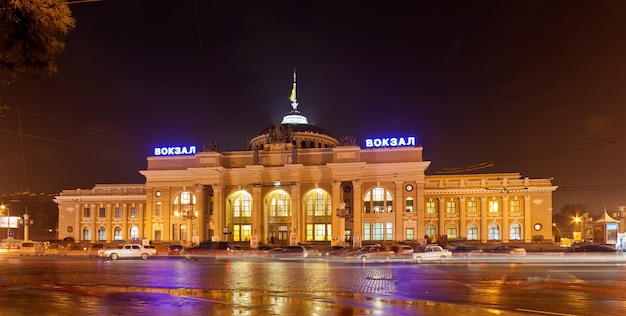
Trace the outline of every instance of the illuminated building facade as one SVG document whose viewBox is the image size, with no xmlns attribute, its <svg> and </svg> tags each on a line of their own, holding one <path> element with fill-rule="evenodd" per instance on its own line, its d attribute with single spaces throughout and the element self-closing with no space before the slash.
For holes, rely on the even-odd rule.
<svg viewBox="0 0 626 316">
<path fill-rule="evenodd" d="M 259 244 L 364 243 L 423 242 L 446 239 L 480 243 L 526 243 L 552 240 L 552 193 L 556 188 L 549 179 L 528 179 L 517 173 L 425 175 L 430 162 L 422 159 L 422 147 L 417 145 L 414 137 L 381 138 L 365 140 L 363 149 L 351 137 L 333 138 L 321 128 L 309 124 L 296 106 L 295 75 L 291 101 L 292 109 L 282 122 L 264 130 L 250 141 L 248 151 L 219 152 L 216 145 L 210 144 L 201 149 L 191 146 L 159 148 L 147 160 L 147 168 L 141 172 L 146 178 L 145 184 L 129 185 L 99 185 L 87 190 L 63 190 L 55 199 L 59 207 L 59 238 L 96 242 L 136 239 L 147 239 L 158 242 L 185 243 L 213 240 L 249 243 L 253 247 Z"/>
</svg>

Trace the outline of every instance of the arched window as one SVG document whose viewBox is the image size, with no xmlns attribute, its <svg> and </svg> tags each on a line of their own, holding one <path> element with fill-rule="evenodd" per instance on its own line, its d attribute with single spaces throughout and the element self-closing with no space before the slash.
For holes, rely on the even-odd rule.
<svg viewBox="0 0 626 316">
<path fill-rule="evenodd" d="M 82 233 L 83 236 L 83 240 L 88 241 L 92 240 L 91 239 L 91 235 L 90 230 L 88 227 L 84 227 Z"/>
<path fill-rule="evenodd" d="M 308 192 L 304 197 L 305 218 L 306 238 L 307 241 L 330 241 L 332 237 L 332 227 L 331 222 L 332 208 L 330 195 L 324 190 L 317 188 Z"/>
<path fill-rule="evenodd" d="M 98 241 L 106 241 L 106 228 L 102 226 L 100 226 L 97 231 L 97 237 Z"/>
<path fill-rule="evenodd" d="M 364 213 L 393 213 L 393 199 L 391 193 L 383 187 L 375 187 L 366 193 L 364 197 Z"/>
<path fill-rule="evenodd" d="M 196 202 L 196 196 L 191 192 L 187 191 L 183 191 L 174 197 L 172 207 L 173 214 L 170 215 L 179 216 L 186 212 L 193 212 L 195 208 Z"/>
<path fill-rule="evenodd" d="M 122 240 L 122 229 L 119 227 L 115 227 L 114 232 L 114 238 L 112 238 L 116 241 Z"/>
<path fill-rule="evenodd" d="M 452 224 L 448 224 L 446 228 L 446 234 L 448 239 L 454 239 L 458 238 L 458 232 L 457 227 L 456 225 L 451 223 Z"/>
<path fill-rule="evenodd" d="M 133 240 L 139 239 L 139 230 L 137 226 L 132 226 L 130 229 L 130 239 L 135 239 Z"/>
<path fill-rule="evenodd" d="M 291 204 L 289 195 L 285 191 L 281 190 L 276 190 L 268 195 L 268 212 L 270 217 L 284 217 L 291 216 Z"/>
<path fill-rule="evenodd" d="M 470 223 L 467 227 L 467 240 L 479 240 L 479 236 L 478 225 L 474 223 Z"/>
<path fill-rule="evenodd" d="M 512 223 L 510 227 L 510 240 L 521 240 L 522 238 L 521 229 L 521 225 L 518 223 Z"/>
<path fill-rule="evenodd" d="M 429 238 L 437 235 L 437 229 L 436 225 L 432 224 L 428 224 L 426 227 L 426 236 L 429 237 Z"/>
<path fill-rule="evenodd" d="M 490 223 L 488 227 L 488 239 L 491 240 L 500 240 L 500 232 L 499 225 L 496 223 Z"/>
<path fill-rule="evenodd" d="M 306 194 L 304 198 L 306 213 L 307 216 L 328 216 L 332 215 L 331 202 L 330 195 L 326 191 L 319 189 L 315 189 Z"/>
<path fill-rule="evenodd" d="M 229 200 L 232 206 L 233 217 L 252 217 L 251 209 L 252 197 L 248 192 L 241 190 L 233 194 Z"/>
</svg>

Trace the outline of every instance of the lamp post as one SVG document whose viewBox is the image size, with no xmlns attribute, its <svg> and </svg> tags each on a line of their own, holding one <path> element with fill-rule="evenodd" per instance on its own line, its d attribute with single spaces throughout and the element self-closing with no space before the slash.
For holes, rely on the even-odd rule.
<svg viewBox="0 0 626 316">
<path fill-rule="evenodd" d="M 189 210 L 186 209 L 182 211 L 181 216 L 185 219 L 189 220 L 191 229 L 188 230 L 188 239 L 193 241 L 191 243 L 195 242 L 192 240 L 194 236 L 195 235 L 195 231 L 193 223 L 193 220 L 197 218 L 198 217 L 198 213 L 197 211 Z M 190 237 L 189 235 L 190 233 L 191 235 Z"/>
<path fill-rule="evenodd" d="M 574 219 L 575 224 L 574 231 L 575 229 L 574 236 L 575 237 L 574 239 L 576 240 L 576 233 L 580 234 L 578 238 L 579 241 L 582 241 L 582 234 L 579 230 L 579 225 L 581 221 L 581 217 L 577 216 Z"/>
</svg>

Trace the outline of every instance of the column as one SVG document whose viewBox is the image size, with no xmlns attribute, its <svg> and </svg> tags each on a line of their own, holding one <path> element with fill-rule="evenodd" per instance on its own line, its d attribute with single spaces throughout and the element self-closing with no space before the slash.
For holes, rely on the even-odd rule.
<svg viewBox="0 0 626 316">
<path fill-rule="evenodd" d="M 362 233 L 363 225 L 363 217 L 362 184 L 361 180 L 352 180 L 353 188 L 353 194 L 352 209 L 354 216 L 354 224 L 353 241 L 354 245 L 360 247 L 363 237 Z"/>
<path fill-rule="evenodd" d="M 415 235 L 418 240 L 422 240 L 425 235 L 425 211 L 424 206 L 425 208 L 424 186 L 425 186 L 423 181 L 416 181 L 416 187 L 417 195 L 416 206 L 415 204 L 417 215 L 417 230 Z"/>
<path fill-rule="evenodd" d="M 394 211 L 395 215 L 394 232 L 394 239 L 396 242 L 405 240 L 404 233 L 403 219 L 403 215 L 406 211 L 404 205 L 405 201 L 403 193 L 403 181 L 395 181 L 395 195 L 396 197 L 394 202 L 395 204 Z"/>
<path fill-rule="evenodd" d="M 139 227 L 138 228 L 138 232 L 143 235 L 137 236 L 141 239 L 142 238 L 148 238 L 149 235 L 146 235 L 144 229 L 145 225 L 144 224 L 144 218 L 145 218 L 144 214 L 145 204 L 143 203 L 138 203 L 137 207 L 138 215 L 138 223 Z"/>
<path fill-rule="evenodd" d="M 224 186 L 220 184 L 214 184 L 212 185 L 214 192 L 214 208 L 213 213 L 215 221 L 215 231 L 219 241 L 228 241 L 228 236 L 223 234 L 223 230 L 226 225 L 225 219 L 226 217 L 224 206 L 223 190 Z"/>
<path fill-rule="evenodd" d="M 445 235 L 446 231 L 445 230 L 445 219 L 444 215 L 447 213 L 447 209 L 445 203 L 445 198 L 438 198 L 438 214 L 439 222 L 438 235 L 440 236 Z"/>
<path fill-rule="evenodd" d="M 129 233 L 128 218 L 129 216 L 128 203 L 124 203 L 121 205 L 122 209 L 122 216 L 123 220 L 122 231 L 122 239 L 127 240 L 129 239 Z"/>
<path fill-rule="evenodd" d="M 111 205 L 109 202 L 108 204 L 104 205 L 105 209 L 106 221 L 106 239 L 107 241 L 111 241 L 115 238 L 112 237 L 114 236 L 113 232 L 112 219 L 113 217 Z"/>
<path fill-rule="evenodd" d="M 480 231 L 480 237 L 481 243 L 485 243 L 488 241 L 488 237 L 487 216 L 487 198 L 483 196 L 484 197 L 480 197 L 481 206 L 480 207 L 480 211 L 481 215 L 479 231 Z"/>
<path fill-rule="evenodd" d="M 206 240 L 206 225 L 205 221 L 206 217 L 205 214 L 208 212 L 205 207 L 206 205 L 206 194 L 204 185 L 200 184 L 194 184 L 194 193 L 196 196 L 197 201 L 195 206 L 194 213 L 197 212 L 197 218 L 192 220 L 192 241 L 194 236 L 196 236 L 198 242 Z"/>
<path fill-rule="evenodd" d="M 90 230 L 91 234 L 91 241 L 93 242 L 97 241 L 97 229 L 98 229 L 96 221 L 97 217 L 97 213 L 98 211 L 95 204 L 90 204 L 89 207 L 90 205 L 91 226 Z"/>
<path fill-rule="evenodd" d="M 509 220 L 509 196 L 507 195 L 502 197 L 503 208 L 502 225 L 501 238 L 503 243 L 508 243 L 509 241 L 509 233 L 510 233 L 508 228 L 509 226 L 508 222 Z"/>
<path fill-rule="evenodd" d="M 256 236 L 258 241 L 264 244 L 268 244 L 267 236 L 264 235 L 264 230 L 262 226 L 263 220 L 262 208 L 261 193 L 261 185 L 256 185 L 252 187 L 252 236 Z"/>
<path fill-rule="evenodd" d="M 467 213 L 466 204 L 466 197 L 460 197 L 459 199 L 459 203 L 460 221 L 458 231 L 459 229 L 458 237 L 461 238 L 467 238 L 466 219 L 466 211 Z"/>
<path fill-rule="evenodd" d="M 81 219 L 83 218 L 83 210 L 81 206 L 81 204 L 74 204 L 74 210 L 75 208 L 74 215 L 74 223 L 73 227 L 74 231 L 73 232 L 74 240 L 77 242 L 81 241 L 83 237 L 82 234 L 82 223 Z"/>
<path fill-rule="evenodd" d="M 290 186 L 291 202 L 291 233 L 295 235 L 298 242 L 304 240 L 305 240 L 305 236 L 301 233 L 306 230 L 300 228 L 300 219 L 303 217 L 301 213 L 301 208 L 300 185 L 301 184 L 297 183 Z"/>
<path fill-rule="evenodd" d="M 331 192 L 332 200 L 332 205 L 331 207 L 332 211 L 331 222 L 332 236 L 331 241 L 331 245 L 339 245 L 343 240 L 344 233 L 345 229 L 345 218 L 339 217 L 337 213 L 339 209 L 339 203 L 343 202 L 341 198 L 341 181 L 337 180 L 333 180 L 331 183 L 332 187 L 332 194 Z"/>
</svg>

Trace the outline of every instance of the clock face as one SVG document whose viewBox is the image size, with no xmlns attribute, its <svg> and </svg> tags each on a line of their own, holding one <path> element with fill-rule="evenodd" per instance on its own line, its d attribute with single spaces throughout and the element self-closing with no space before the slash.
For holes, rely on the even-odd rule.
<svg viewBox="0 0 626 316">
<path fill-rule="evenodd" d="M 161 191 L 156 191 L 155 194 L 156 197 L 160 197 L 162 195 Z"/>
<path fill-rule="evenodd" d="M 542 225 L 539 223 L 538 223 L 534 225 L 534 229 L 537 231 L 541 230 L 542 229 Z"/>
<path fill-rule="evenodd" d="M 411 192 L 413 190 L 413 186 L 410 184 L 409 184 L 405 186 L 406 191 Z"/>
</svg>

